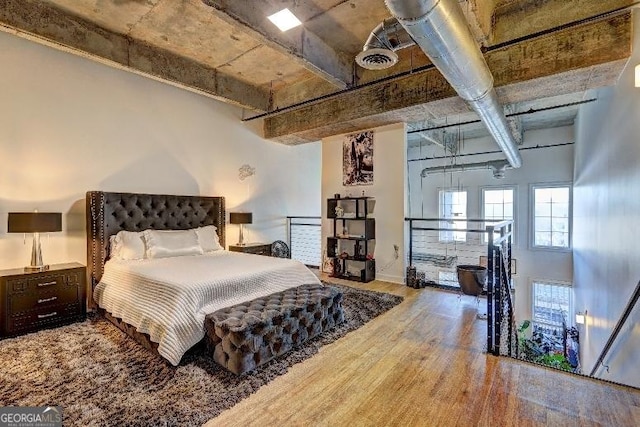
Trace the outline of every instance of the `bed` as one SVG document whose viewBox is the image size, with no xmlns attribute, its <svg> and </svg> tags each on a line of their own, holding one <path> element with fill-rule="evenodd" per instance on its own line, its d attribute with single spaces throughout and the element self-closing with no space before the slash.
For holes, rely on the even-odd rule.
<svg viewBox="0 0 640 427">
<path fill-rule="evenodd" d="M 130 261 L 110 260 L 112 237 L 121 232 L 143 232 L 147 230 L 186 230 L 216 227 L 221 247 L 225 245 L 225 206 L 223 197 L 209 197 L 122 193 L 92 191 L 87 193 L 87 247 L 90 305 L 134 339 L 174 365 L 178 364 L 185 351 L 203 339 L 205 332 L 204 317 L 219 309 L 305 284 L 320 283 L 319 279 L 302 264 L 292 260 L 229 252 L 222 250 L 201 254 Z"/>
</svg>

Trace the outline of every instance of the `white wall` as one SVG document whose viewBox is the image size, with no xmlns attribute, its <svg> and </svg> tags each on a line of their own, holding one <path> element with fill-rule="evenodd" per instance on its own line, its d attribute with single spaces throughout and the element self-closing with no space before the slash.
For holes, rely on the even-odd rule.
<svg viewBox="0 0 640 427">
<path fill-rule="evenodd" d="M 239 209 L 254 212 L 254 223 L 245 228 L 249 241 L 269 241 L 286 238 L 285 215 L 320 215 L 321 143 L 289 147 L 263 140 L 242 123 L 240 109 L 163 83 L 110 67 L 0 32 L 0 159 L 0 268 L 11 268 L 29 264 L 31 243 L 23 244 L 23 236 L 6 234 L 7 212 L 40 210 L 63 212 L 63 233 L 53 233 L 43 240 L 43 253 L 46 263 L 74 261 L 85 262 L 84 192 L 91 190 L 225 196 L 228 211 Z M 258 173 L 244 182 L 239 181 L 238 168 L 244 164 L 254 166 Z M 227 229 L 228 243 L 235 243 L 238 233 L 237 226 L 228 225 Z"/>
<path fill-rule="evenodd" d="M 523 162 L 522 168 L 507 170 L 504 179 L 495 179 L 489 169 L 433 174 L 421 179 L 420 174 L 423 168 L 450 164 L 450 160 L 409 161 L 410 217 L 439 218 L 439 190 L 443 188 L 461 188 L 467 191 L 467 218 L 482 218 L 482 199 L 481 192 L 483 187 L 516 186 L 515 204 L 515 242 L 512 255 L 517 261 L 517 273 L 514 277 L 516 286 L 516 316 L 518 321 L 531 318 L 531 281 L 538 280 L 573 282 L 571 251 L 560 252 L 530 248 L 530 185 L 537 183 L 572 182 L 574 145 L 567 145 L 551 148 L 521 150 Z M 572 143 L 575 139 L 573 126 L 525 132 L 522 148 L 549 145 Z M 448 243 L 446 248 L 448 256 L 458 256 L 458 263 L 478 263 L 480 254 L 486 254 L 486 245 L 479 245 L 479 235 L 469 233 L 467 239 L 475 239 L 475 244 Z M 460 154 L 500 150 L 490 137 L 464 140 Z M 418 147 L 410 150 L 409 159 L 419 159 L 444 155 L 444 150 L 434 145 Z M 503 153 L 497 154 L 473 155 L 456 158 L 458 164 L 504 159 Z M 437 231 L 432 236 L 437 240 Z M 427 227 L 438 227 L 432 223 Z"/>
<path fill-rule="evenodd" d="M 634 88 L 634 66 L 640 62 L 640 32 L 636 32 L 633 55 L 616 87 L 603 89 L 593 93 L 598 98 L 597 102 L 582 107 L 578 117 L 574 188 L 574 248 L 576 309 L 588 311 L 587 323 L 581 327 L 581 352 L 583 368 L 589 374 L 640 278 L 640 176 L 640 88 Z M 609 374 L 602 368 L 596 374 L 603 378 L 640 387 L 640 370 L 637 363 L 640 358 L 640 307 L 637 306 L 604 363 L 609 366 Z M 637 14 L 635 25 L 640 25 Z"/>
<path fill-rule="evenodd" d="M 326 237 L 332 235 L 332 221 L 326 219 L 326 200 L 336 194 L 358 196 L 364 191 L 366 196 L 375 197 L 375 208 L 373 214 L 376 220 L 375 258 L 376 262 L 376 279 L 398 283 L 404 283 L 404 235 L 406 156 L 406 132 L 404 123 L 374 129 L 374 185 L 344 187 L 342 179 L 342 159 L 344 134 L 323 139 L 322 144 L 322 230 L 323 254 L 326 254 Z M 399 249 L 398 259 L 395 258 L 393 245 L 398 245 Z"/>
</svg>

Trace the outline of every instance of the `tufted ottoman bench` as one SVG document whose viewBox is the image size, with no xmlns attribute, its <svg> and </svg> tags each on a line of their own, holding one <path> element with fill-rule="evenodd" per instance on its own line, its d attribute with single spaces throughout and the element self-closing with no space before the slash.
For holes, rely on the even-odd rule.
<svg viewBox="0 0 640 427">
<path fill-rule="evenodd" d="M 219 310 L 206 316 L 205 322 L 207 347 L 216 362 L 235 374 L 242 374 L 255 368 L 282 354 L 344 321 L 342 302 L 343 295 L 336 288 L 317 284 L 310 284 L 290 289 L 230 307 Z"/>
</svg>

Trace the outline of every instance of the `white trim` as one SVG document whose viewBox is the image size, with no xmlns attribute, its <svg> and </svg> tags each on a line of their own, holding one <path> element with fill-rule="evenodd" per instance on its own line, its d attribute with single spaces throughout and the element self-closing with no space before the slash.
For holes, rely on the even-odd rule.
<svg viewBox="0 0 640 427">
<path fill-rule="evenodd" d="M 538 251 L 563 252 L 571 252 L 572 248 L 573 230 L 572 230 L 573 192 L 573 184 L 570 180 L 565 182 L 533 183 L 529 184 L 529 210 L 528 214 L 529 220 L 528 232 L 529 238 L 528 246 L 530 250 Z M 569 236 L 568 247 L 560 247 L 535 245 L 535 190 L 541 188 L 563 188 L 568 186 L 569 192 L 568 223 L 568 232 Z"/>
</svg>

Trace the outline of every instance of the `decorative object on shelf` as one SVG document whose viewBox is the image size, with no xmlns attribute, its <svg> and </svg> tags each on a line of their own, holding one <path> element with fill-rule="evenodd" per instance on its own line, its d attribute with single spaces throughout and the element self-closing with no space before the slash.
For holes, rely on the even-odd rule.
<svg viewBox="0 0 640 427">
<path fill-rule="evenodd" d="M 406 269 L 406 285 L 413 288 L 417 288 L 417 271 L 415 266 L 408 266 Z"/>
<path fill-rule="evenodd" d="M 340 199 L 341 197 L 340 193 L 335 193 L 334 196 L 335 199 Z"/>
<path fill-rule="evenodd" d="M 347 237 L 349 236 L 349 233 L 347 228 L 346 227 L 342 229 L 342 236 Z"/>
<path fill-rule="evenodd" d="M 340 276 L 341 270 L 341 265 L 339 260 L 337 259 L 333 259 L 333 271 L 332 275 L 337 277 Z"/>
<path fill-rule="evenodd" d="M 230 224 L 239 224 L 239 237 L 238 246 L 243 246 L 244 244 L 243 232 L 244 224 L 252 224 L 252 213 L 248 212 L 230 212 Z"/>
<path fill-rule="evenodd" d="M 8 233 L 33 233 L 33 242 L 32 247 L 31 262 L 29 266 L 25 267 L 25 271 L 43 271 L 48 269 L 48 265 L 43 264 L 40 240 L 40 233 L 57 232 L 62 231 L 62 220 L 61 213 L 49 213 L 35 212 L 18 213 L 14 212 L 8 214 Z"/>
<path fill-rule="evenodd" d="M 360 185 L 373 185 L 373 167 L 374 131 L 367 131 L 346 135 L 343 144 L 343 185 L 347 186 Z"/>
<path fill-rule="evenodd" d="M 347 252 L 345 251 L 340 254 L 339 258 L 343 259 L 347 259 L 349 256 Z"/>
<path fill-rule="evenodd" d="M 336 206 L 335 211 L 335 215 L 340 218 L 344 216 L 344 209 L 342 207 L 338 206 Z"/>
</svg>

